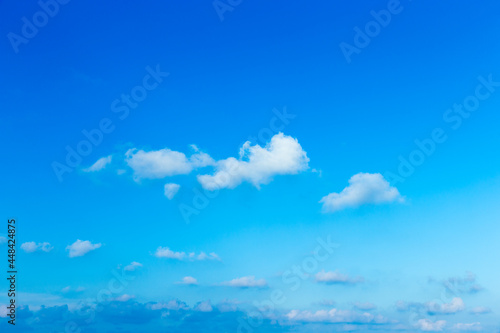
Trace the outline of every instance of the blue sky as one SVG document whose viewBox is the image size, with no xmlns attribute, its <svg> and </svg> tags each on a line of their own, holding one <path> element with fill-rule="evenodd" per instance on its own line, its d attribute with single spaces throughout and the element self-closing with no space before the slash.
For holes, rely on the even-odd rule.
<svg viewBox="0 0 500 333">
<path fill-rule="evenodd" d="M 499 331 L 500 289 L 495 255 L 498 251 L 500 160 L 497 156 L 500 92 L 497 2 L 474 3 L 424 0 L 332 2 L 201 1 L 195 5 L 180 1 L 109 4 L 90 2 L 44 0 L 25 3 L 0 1 L 2 117 L 0 128 L 6 151 L 2 164 L 1 216 L 18 222 L 19 309 L 17 331 L 62 332 L 74 323 L 81 332 L 163 332 L 286 332 L 377 331 Z M 0 309 L 1 328 L 11 328 Z M 6 292 L 1 293 L 0 304 L 7 304 Z M 8 235 L 0 230 L 0 244 Z"/>
</svg>

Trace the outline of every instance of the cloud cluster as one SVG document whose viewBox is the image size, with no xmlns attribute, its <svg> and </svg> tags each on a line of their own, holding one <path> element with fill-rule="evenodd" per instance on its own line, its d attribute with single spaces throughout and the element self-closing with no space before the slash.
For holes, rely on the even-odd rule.
<svg viewBox="0 0 500 333">
<path fill-rule="evenodd" d="M 85 241 L 79 240 L 76 241 L 72 244 L 66 247 L 66 248 L 69 252 L 69 256 L 70 258 L 83 256 L 84 255 L 91 251 L 95 250 L 101 247 L 102 243 L 94 244 L 87 240 Z"/>
<path fill-rule="evenodd" d="M 163 247 L 159 246 L 154 254 L 158 258 L 164 258 L 180 260 L 200 261 L 209 260 L 214 260 L 221 261 L 220 257 L 214 252 L 207 254 L 203 251 L 198 254 L 193 252 L 189 253 L 183 252 L 176 252 L 167 247 Z"/>
<path fill-rule="evenodd" d="M 323 205 L 323 212 L 333 212 L 349 208 L 353 208 L 368 204 L 378 204 L 394 202 L 403 202 L 404 199 L 396 188 L 390 185 L 388 181 L 379 173 L 369 174 L 371 173 L 358 173 L 349 179 L 349 186 L 345 187 L 340 193 L 331 193 L 321 199 L 320 201 Z"/>
<path fill-rule="evenodd" d="M 415 326 L 419 329 L 423 331 L 443 331 L 443 329 L 446 325 L 447 322 L 444 320 L 439 320 L 434 322 L 427 319 L 421 319 L 419 320 L 418 320 Z"/>
<path fill-rule="evenodd" d="M 458 312 L 462 311 L 465 309 L 465 305 L 464 301 L 460 298 L 459 297 L 455 297 L 448 303 L 444 303 L 430 302 L 426 303 L 426 307 L 427 311 L 430 315 L 445 314 L 454 314 Z"/>
<path fill-rule="evenodd" d="M 27 253 L 31 253 L 39 251 L 46 252 L 50 252 L 53 248 L 50 243 L 46 242 L 41 243 L 31 242 L 26 242 L 22 244 L 21 245 L 21 249 L 25 251 Z"/>
</svg>

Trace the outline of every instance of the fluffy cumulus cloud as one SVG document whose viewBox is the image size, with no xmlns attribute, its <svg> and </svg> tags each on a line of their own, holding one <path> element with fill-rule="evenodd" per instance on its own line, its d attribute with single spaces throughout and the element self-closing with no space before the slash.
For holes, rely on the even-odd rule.
<svg viewBox="0 0 500 333">
<path fill-rule="evenodd" d="M 198 255 L 194 252 L 189 253 L 183 252 L 176 252 L 167 247 L 163 247 L 159 246 L 154 254 L 158 258 L 164 258 L 180 260 L 200 261 L 209 260 L 214 260 L 221 261 L 220 257 L 214 252 L 207 254 L 204 252 L 200 252 Z"/>
<path fill-rule="evenodd" d="M 379 315 L 375 315 L 365 312 L 360 312 L 348 310 L 343 310 L 334 308 L 329 310 L 319 310 L 315 312 L 294 310 L 290 311 L 286 316 L 290 321 L 315 322 L 344 323 L 363 323 L 384 324 L 389 322 L 387 319 Z"/>
<path fill-rule="evenodd" d="M 322 270 L 315 275 L 315 279 L 317 282 L 329 284 L 355 284 L 364 282 L 364 279 L 361 277 L 349 277 L 348 275 L 340 273 L 336 271 L 328 271 Z"/>
<path fill-rule="evenodd" d="M 101 247 L 102 243 L 93 244 L 89 241 L 88 240 L 84 241 L 78 239 L 77 241 L 76 241 L 72 244 L 66 247 L 66 248 L 69 252 L 69 256 L 70 258 L 83 256 L 84 255 L 91 251 L 95 250 Z"/>
<path fill-rule="evenodd" d="M 220 283 L 222 284 L 220 285 L 239 288 L 262 288 L 267 287 L 267 283 L 266 280 L 262 279 L 256 279 L 255 276 L 244 276 L 246 277 L 236 278 L 232 280 Z"/>
<path fill-rule="evenodd" d="M 138 150 L 134 148 L 127 151 L 125 155 L 125 160 L 128 165 L 134 172 L 135 179 L 159 179 L 174 175 L 189 174 L 193 169 L 215 164 L 215 162 L 207 153 L 197 152 L 188 158 L 184 153 L 171 150 L 167 148 L 154 151 L 150 151 Z"/>
<path fill-rule="evenodd" d="M 197 279 L 193 277 L 189 276 L 186 276 L 181 279 L 183 280 L 179 282 L 176 284 L 193 285 L 197 285 L 198 283 Z"/>
<path fill-rule="evenodd" d="M 164 185 L 164 194 L 169 200 L 173 199 L 175 195 L 176 195 L 180 188 L 180 185 L 178 184 L 172 183 L 168 183 Z"/>
<path fill-rule="evenodd" d="M 464 310 L 465 306 L 464 302 L 461 298 L 457 297 L 455 297 L 449 303 L 445 303 L 429 302 L 425 304 L 426 306 L 427 312 L 432 315 L 441 314 L 453 314 Z"/>
<path fill-rule="evenodd" d="M 124 267 L 124 270 L 127 271 L 134 271 L 142 267 L 143 265 L 141 263 L 133 261 L 134 262 L 130 262 L 132 263 Z"/>
<path fill-rule="evenodd" d="M 49 252 L 54 248 L 47 242 L 40 243 L 30 242 L 26 242 L 22 244 L 21 245 L 21 249 L 25 251 L 27 253 L 31 253 L 39 251 L 45 252 Z"/>
<path fill-rule="evenodd" d="M 404 199 L 396 188 L 390 185 L 388 181 L 379 173 L 372 174 L 368 173 L 359 173 L 349 178 L 349 186 L 345 187 L 340 193 L 331 193 L 321 199 L 320 201 L 323 205 L 323 212 L 334 212 L 348 208 L 352 208 L 367 204 L 378 204 L 394 202 L 403 202 Z"/>
<path fill-rule="evenodd" d="M 212 190 L 216 190 L 224 188 L 234 188 L 244 182 L 248 182 L 258 188 L 262 185 L 270 182 L 274 176 L 281 175 L 288 175 L 297 174 L 307 169 L 309 160 L 306 153 L 296 139 L 282 133 L 278 133 L 272 137 L 270 142 L 264 147 L 257 145 L 252 145 L 248 141 L 241 147 L 238 159 L 233 157 L 217 161 L 215 168 L 215 172 L 211 175 L 199 175 L 198 180 L 205 189 Z"/>
<path fill-rule="evenodd" d="M 110 156 L 99 158 L 93 165 L 88 168 L 83 169 L 84 172 L 94 172 L 102 170 L 109 164 L 111 163 L 112 159 L 112 155 L 108 155 Z"/>
<path fill-rule="evenodd" d="M 423 331 L 443 331 L 444 327 L 445 327 L 447 322 L 443 320 L 439 320 L 434 322 L 427 319 L 421 319 L 417 321 L 416 326 L 419 329 Z"/>
</svg>

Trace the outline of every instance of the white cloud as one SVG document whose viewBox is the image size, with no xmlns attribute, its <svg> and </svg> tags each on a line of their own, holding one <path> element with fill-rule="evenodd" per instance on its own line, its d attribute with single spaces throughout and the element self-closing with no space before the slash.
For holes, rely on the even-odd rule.
<svg viewBox="0 0 500 333">
<path fill-rule="evenodd" d="M 66 247 L 67 250 L 69 250 L 69 256 L 70 258 L 82 256 L 91 251 L 97 249 L 101 247 L 101 243 L 96 244 L 92 244 L 89 240 L 84 241 L 78 240 L 76 241 L 72 244 Z"/>
<path fill-rule="evenodd" d="M 352 284 L 361 283 L 365 281 L 362 277 L 358 277 L 352 278 L 347 275 L 339 273 L 340 272 L 335 271 L 331 271 L 327 272 L 325 270 L 321 270 L 323 271 L 318 272 L 315 276 L 316 281 L 319 282 L 329 284 Z"/>
<path fill-rule="evenodd" d="M 0 244 L 6 243 L 7 242 L 7 238 L 2 236 L 0 236 Z"/>
<path fill-rule="evenodd" d="M 213 308 L 211 304 L 210 300 L 206 300 L 208 301 L 201 302 L 197 304 L 194 308 L 196 310 L 202 312 L 210 312 L 214 309 Z"/>
<path fill-rule="evenodd" d="M 154 255 L 159 258 L 166 258 L 180 260 L 200 261 L 209 260 L 216 260 L 220 261 L 220 257 L 216 253 L 212 252 L 207 255 L 204 251 L 197 254 L 193 252 L 187 254 L 184 252 L 176 252 L 171 250 L 167 247 L 163 247 L 159 246 Z"/>
<path fill-rule="evenodd" d="M 125 160 L 129 167 L 133 169 L 135 178 L 140 179 L 144 178 L 149 179 L 158 179 L 176 175 L 189 174 L 193 169 L 216 164 L 215 162 L 208 154 L 200 152 L 195 153 L 189 158 L 182 152 L 173 151 L 167 148 L 147 152 L 143 150 L 138 150 L 134 148 L 129 150 L 125 154 Z"/>
<path fill-rule="evenodd" d="M 124 267 L 124 270 L 127 271 L 134 271 L 143 266 L 141 263 L 137 262 L 136 263 L 135 261 L 130 264 Z"/>
<path fill-rule="evenodd" d="M 483 329 L 479 321 L 474 323 L 458 323 L 454 325 L 453 325 L 452 329 L 463 331 L 480 331 Z"/>
<path fill-rule="evenodd" d="M 8 315 L 7 305 L 0 304 L 0 317 L 2 318 L 6 318 Z"/>
<path fill-rule="evenodd" d="M 164 187 L 164 194 L 170 201 L 175 196 L 180 188 L 180 186 L 179 184 L 171 183 L 167 183 Z"/>
<path fill-rule="evenodd" d="M 61 290 L 61 292 L 66 294 L 71 292 L 72 293 L 80 293 L 86 290 L 85 289 L 85 288 L 80 286 L 75 289 L 71 288 L 71 286 L 67 286 Z"/>
<path fill-rule="evenodd" d="M 169 310 L 178 310 L 182 309 L 185 310 L 189 309 L 189 307 L 186 303 L 176 300 L 172 300 L 166 303 L 155 303 L 151 305 L 151 309 L 154 310 L 166 309 Z"/>
<path fill-rule="evenodd" d="M 47 242 L 40 243 L 30 242 L 26 242 L 21 245 L 21 249 L 28 253 L 32 253 L 38 251 L 49 252 L 54 248 Z"/>
<path fill-rule="evenodd" d="M 349 185 L 339 193 L 331 193 L 321 199 L 319 203 L 323 203 L 323 208 L 324 212 L 333 212 L 348 208 L 357 207 L 366 204 L 379 204 L 393 202 L 403 202 L 404 198 L 400 194 L 397 188 L 391 186 L 387 180 L 379 173 L 372 174 L 368 173 L 359 173 L 349 178 Z"/>
<path fill-rule="evenodd" d="M 480 306 L 479 307 L 475 307 L 469 311 L 471 312 L 469 313 L 476 314 L 485 314 L 490 313 L 493 311 L 489 308 Z"/>
<path fill-rule="evenodd" d="M 122 294 L 124 295 L 121 295 L 113 299 L 115 301 L 122 302 L 126 302 L 131 299 L 134 299 L 135 297 L 136 296 L 126 294 Z"/>
<path fill-rule="evenodd" d="M 211 175 L 199 175 L 198 180 L 205 189 L 212 190 L 216 190 L 224 188 L 234 188 L 244 182 L 248 182 L 258 188 L 262 185 L 268 183 L 277 175 L 287 175 L 296 174 L 307 169 L 309 160 L 306 153 L 296 139 L 282 133 L 278 133 L 272 137 L 270 142 L 264 147 L 257 145 L 251 146 L 248 141 L 241 147 L 239 159 L 231 157 L 226 159 L 217 161 L 215 174 Z"/>
<path fill-rule="evenodd" d="M 368 313 L 364 313 L 348 310 L 343 310 L 334 308 L 330 310 L 319 310 L 315 312 L 294 310 L 290 311 L 286 316 L 289 320 L 307 322 L 319 322 L 342 323 L 375 323 L 379 324 L 388 322 L 388 320 L 382 316 Z"/>
<path fill-rule="evenodd" d="M 445 303 L 441 304 L 434 302 L 429 302 L 425 304 L 427 309 L 428 314 L 453 314 L 464 310 L 465 309 L 465 305 L 462 299 L 458 297 L 456 297 L 452 299 L 450 303 Z"/>
<path fill-rule="evenodd" d="M 197 279 L 193 277 L 190 276 L 186 276 L 185 278 L 184 276 L 181 282 L 177 282 L 177 284 L 192 285 L 197 285 L 198 283 Z"/>
<path fill-rule="evenodd" d="M 112 155 L 108 155 L 110 156 L 100 158 L 91 166 L 88 168 L 82 170 L 85 172 L 94 172 L 99 171 L 105 168 L 112 160 Z"/>
<path fill-rule="evenodd" d="M 446 321 L 442 320 L 439 320 L 435 322 L 433 322 L 427 319 L 421 319 L 417 321 L 416 327 L 423 331 L 442 331 L 446 324 Z"/>
<path fill-rule="evenodd" d="M 229 281 L 223 282 L 222 281 L 221 285 L 226 286 L 241 288 L 249 288 L 253 287 L 262 288 L 267 286 L 267 282 L 263 279 L 256 280 L 254 276 L 244 276 L 246 277 L 237 278 Z"/>
</svg>

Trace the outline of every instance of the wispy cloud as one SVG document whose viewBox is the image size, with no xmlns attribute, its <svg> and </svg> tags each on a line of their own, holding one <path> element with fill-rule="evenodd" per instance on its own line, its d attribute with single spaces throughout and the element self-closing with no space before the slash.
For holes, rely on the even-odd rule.
<svg viewBox="0 0 500 333">
<path fill-rule="evenodd" d="M 172 251 L 169 247 L 163 247 L 159 246 L 154 254 L 158 258 L 164 258 L 180 260 L 200 261 L 209 260 L 215 260 L 220 261 L 221 259 L 216 253 L 212 252 L 208 254 L 201 252 L 198 255 L 194 252 L 189 253 Z"/>
<path fill-rule="evenodd" d="M 427 319 L 422 319 L 418 320 L 415 326 L 419 329 L 423 331 L 443 331 L 443 329 L 446 325 L 447 322 L 444 320 L 439 320 L 435 322 L 431 321 Z"/>
<path fill-rule="evenodd" d="M 176 284 L 193 285 L 197 285 L 198 283 L 197 279 L 193 277 L 189 276 L 186 276 L 182 278 L 182 281 L 176 283 Z"/>
<path fill-rule="evenodd" d="M 322 270 L 315 275 L 315 279 L 317 282 L 329 284 L 355 284 L 364 282 L 364 278 L 360 277 L 349 277 L 348 275 L 340 273 L 336 271 L 328 271 Z"/>
<path fill-rule="evenodd" d="M 112 155 L 108 155 L 110 156 L 103 157 L 97 160 L 93 165 L 88 168 L 83 169 L 84 172 L 94 172 L 102 170 L 109 164 L 111 163 L 112 159 Z"/>
<path fill-rule="evenodd" d="M 391 186 L 387 180 L 379 173 L 372 174 L 368 173 L 359 173 L 349 178 L 349 186 L 345 187 L 340 193 L 331 193 L 321 199 L 320 201 L 323 205 L 323 212 L 333 212 L 349 208 L 353 208 L 368 204 L 378 204 L 394 202 L 403 202 L 404 198 L 400 194 L 397 188 Z"/>
<path fill-rule="evenodd" d="M 141 263 L 133 261 L 134 262 L 130 262 L 132 263 L 124 267 L 124 270 L 127 271 L 134 271 L 138 269 L 143 266 Z"/>
<path fill-rule="evenodd" d="M 164 194 L 169 200 L 173 199 L 175 195 L 176 195 L 180 188 L 180 185 L 178 184 L 172 183 L 168 183 L 164 185 Z"/>
</svg>

